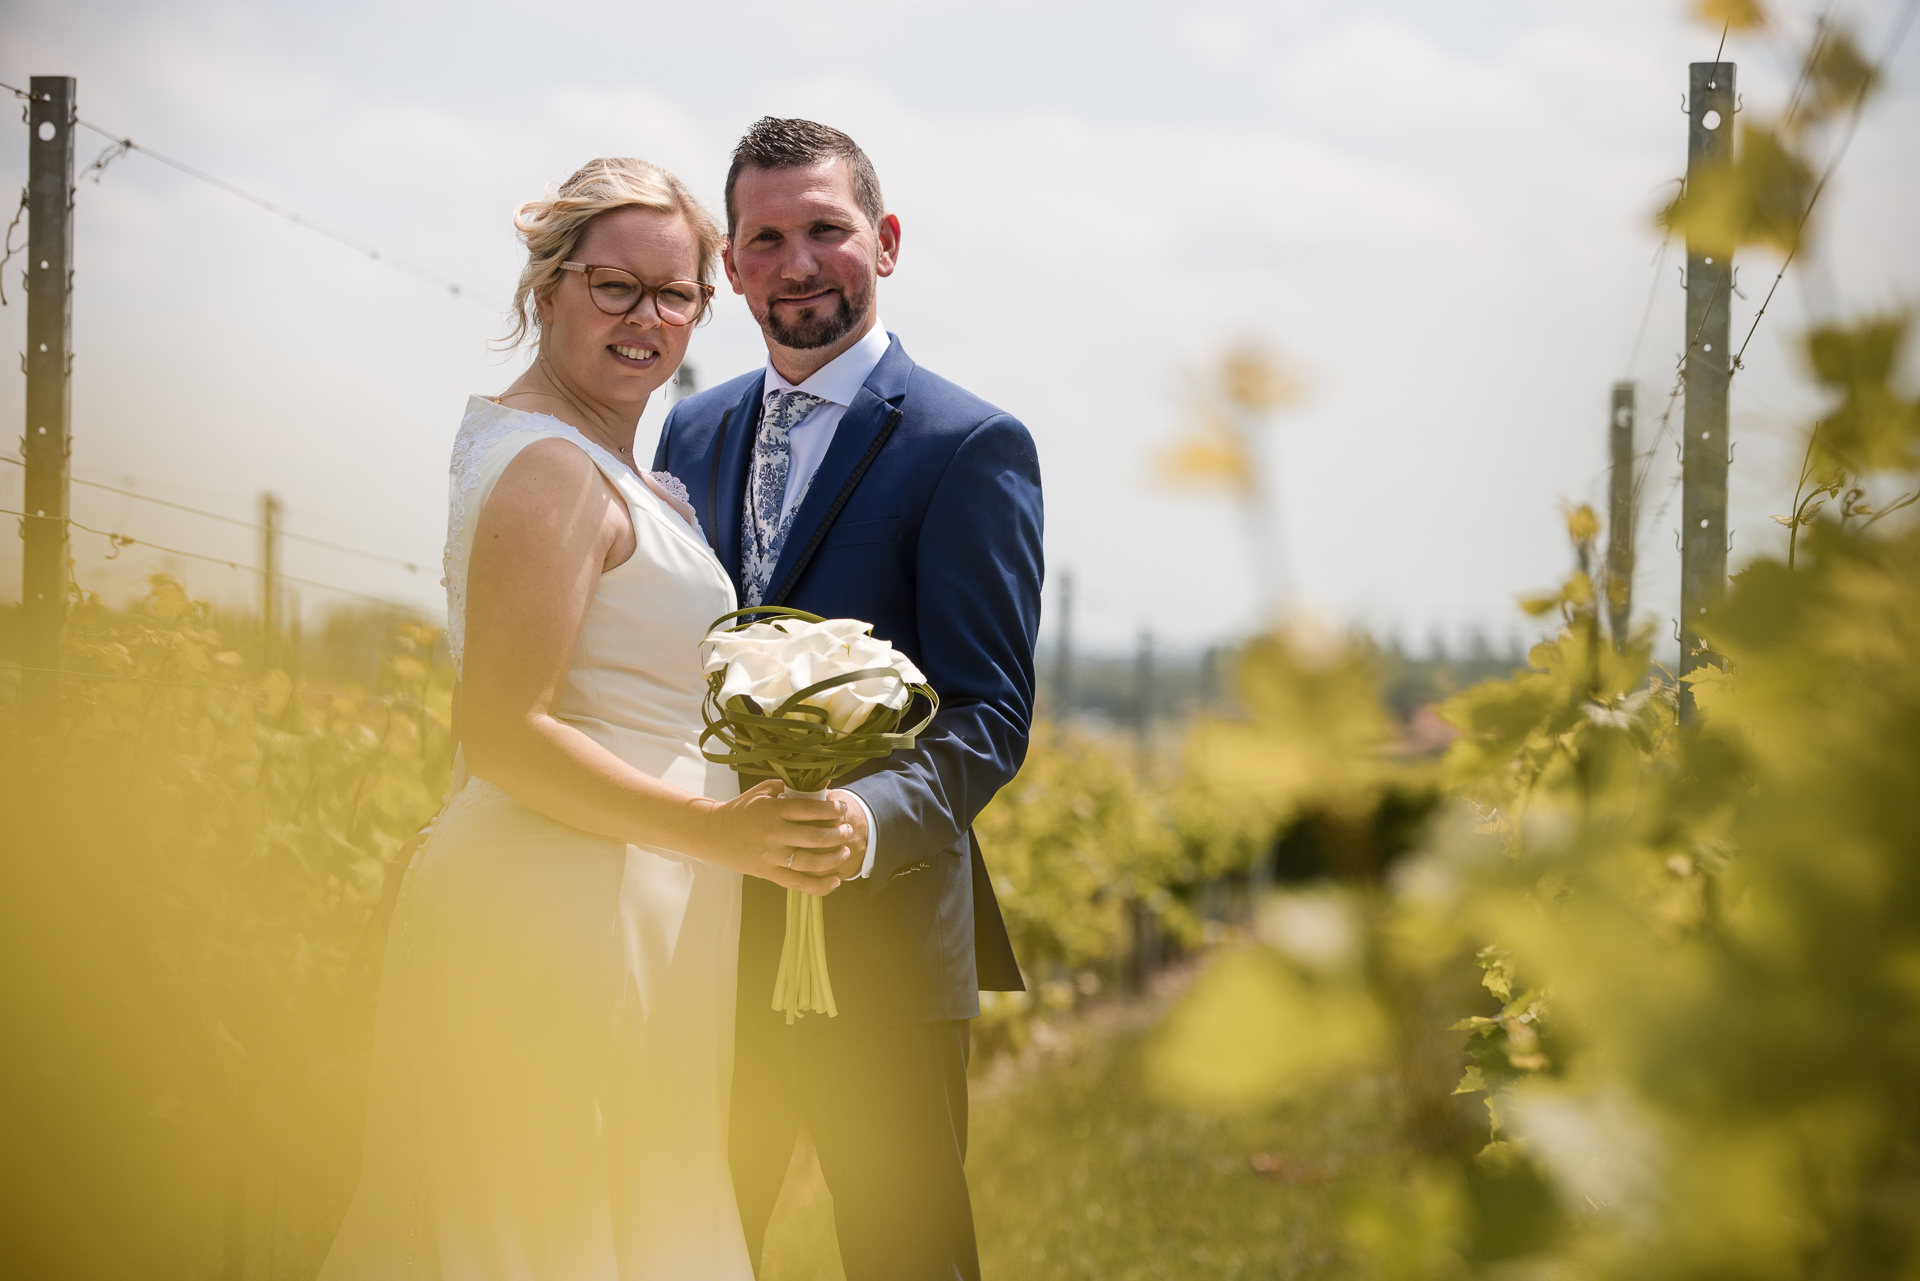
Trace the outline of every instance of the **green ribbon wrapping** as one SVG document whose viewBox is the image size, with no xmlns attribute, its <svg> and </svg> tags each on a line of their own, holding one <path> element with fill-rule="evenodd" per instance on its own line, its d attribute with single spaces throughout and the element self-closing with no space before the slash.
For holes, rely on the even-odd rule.
<svg viewBox="0 0 1920 1281">
<path fill-rule="evenodd" d="M 786 795 L 822 799 L 834 780 L 863 763 L 913 746 L 938 710 L 939 698 L 929 684 L 908 682 L 894 669 L 881 666 L 842 673 L 793 692 L 772 709 L 764 709 L 746 695 L 735 695 L 722 704 L 718 696 L 727 672 L 724 668 L 709 674 L 703 713 L 706 724 L 698 744 L 707 761 L 728 765 L 743 775 L 783 780 Z M 771 1008 L 784 1014 L 789 1025 L 806 1012 L 838 1016 L 826 960 L 823 899 L 792 889 L 787 891 L 785 935 Z M 842 732 L 828 724 L 826 711 L 806 701 L 835 687 L 875 678 L 890 678 L 909 690 L 909 698 L 898 708 L 875 706 L 859 726 Z M 811 623 L 826 622 L 820 616 L 787 607 L 762 605 L 733 611 L 713 621 L 707 634 L 743 630 L 758 616 L 788 617 Z M 926 700 L 927 713 L 907 730 L 899 729 L 917 697 Z M 709 741 L 719 743 L 721 750 L 708 751 Z"/>
</svg>

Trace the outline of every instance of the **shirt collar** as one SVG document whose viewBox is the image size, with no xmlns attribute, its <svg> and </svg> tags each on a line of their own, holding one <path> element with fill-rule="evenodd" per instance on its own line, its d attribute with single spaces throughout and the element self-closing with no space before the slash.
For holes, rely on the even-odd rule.
<svg viewBox="0 0 1920 1281">
<path fill-rule="evenodd" d="M 850 407 L 852 401 L 885 354 L 890 344 L 889 334 L 877 315 L 873 326 L 861 339 L 796 387 L 782 376 L 769 361 L 766 366 L 763 395 L 776 391 L 797 390 L 811 394 L 843 407 Z"/>
</svg>

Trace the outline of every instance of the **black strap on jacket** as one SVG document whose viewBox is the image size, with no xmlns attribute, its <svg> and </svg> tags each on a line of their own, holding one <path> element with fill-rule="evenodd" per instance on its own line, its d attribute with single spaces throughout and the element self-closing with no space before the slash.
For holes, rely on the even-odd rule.
<svg viewBox="0 0 1920 1281">
<path fill-rule="evenodd" d="M 775 592 L 764 603 L 774 605 L 782 604 L 813 556 L 853 492 L 903 417 L 903 411 L 895 407 L 836 496 L 793 565 Z"/>
<path fill-rule="evenodd" d="M 708 519 L 707 526 L 709 541 L 717 555 L 720 551 L 719 528 L 716 517 L 717 505 L 717 485 L 722 455 L 724 450 L 732 410 L 730 406 L 723 414 L 718 428 L 716 441 L 711 458 L 708 497 Z"/>
</svg>

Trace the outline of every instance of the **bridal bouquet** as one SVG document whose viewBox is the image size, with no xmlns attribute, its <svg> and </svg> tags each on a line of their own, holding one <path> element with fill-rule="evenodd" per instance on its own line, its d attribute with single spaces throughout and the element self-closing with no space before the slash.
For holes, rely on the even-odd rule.
<svg viewBox="0 0 1920 1281">
<path fill-rule="evenodd" d="M 852 619 L 826 619 L 791 608 L 766 606 L 736 610 L 714 621 L 705 642 L 708 686 L 700 747 L 707 760 L 732 766 L 744 774 L 781 778 L 786 796 L 824 799 L 834 780 L 861 763 L 912 745 L 938 709 L 938 697 L 908 658 L 871 635 L 871 624 Z M 803 1011 L 837 1016 L 825 955 L 822 898 L 789 889 L 787 896 L 786 931 L 772 1004 L 791 1024 Z M 927 703 L 927 713 L 909 728 L 900 729 L 917 694 Z M 746 621 L 748 616 L 767 616 L 771 621 Z M 709 739 L 724 749 L 707 751 Z"/>
</svg>

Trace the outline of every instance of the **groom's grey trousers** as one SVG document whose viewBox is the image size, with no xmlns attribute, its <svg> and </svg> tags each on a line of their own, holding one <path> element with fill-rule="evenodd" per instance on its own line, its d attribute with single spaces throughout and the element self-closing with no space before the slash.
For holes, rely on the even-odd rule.
<svg viewBox="0 0 1920 1281">
<path fill-rule="evenodd" d="M 802 1126 L 810 1133 L 833 1198 L 837 1234 L 847 1281 L 979 1281 L 979 1266 L 963 1164 L 966 1149 L 969 1024 L 963 1020 L 869 1027 L 837 1027 L 817 1018 L 788 1027 L 775 1020 L 752 1016 L 738 1021 L 729 1160 L 755 1270 L 759 1271 L 765 1234 Z"/>
</svg>

